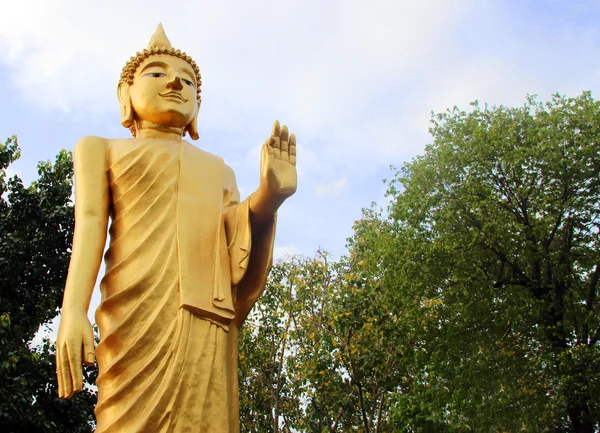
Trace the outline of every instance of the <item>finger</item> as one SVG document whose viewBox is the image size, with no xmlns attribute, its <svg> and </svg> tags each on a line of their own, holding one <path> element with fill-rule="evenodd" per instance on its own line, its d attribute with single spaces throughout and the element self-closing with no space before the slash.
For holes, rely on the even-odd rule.
<svg viewBox="0 0 600 433">
<path fill-rule="evenodd" d="M 61 353 L 61 360 L 60 364 L 61 374 L 63 385 L 63 390 L 61 398 L 65 399 L 71 397 L 73 393 L 72 388 L 72 380 L 70 370 L 68 355 L 66 345 L 62 345 L 60 349 Z"/>
<path fill-rule="evenodd" d="M 279 137 L 281 135 L 281 131 L 280 124 L 278 120 L 275 120 L 274 125 L 273 123 L 272 131 L 271 135 L 275 137 Z"/>
<path fill-rule="evenodd" d="M 289 148 L 288 153 L 289 151 L 289 161 L 294 165 L 296 165 L 296 136 L 293 134 L 291 134 L 289 140 Z"/>
<path fill-rule="evenodd" d="M 80 392 L 83 386 L 82 358 L 82 348 L 72 348 L 67 345 L 67 353 L 69 357 L 70 372 L 72 381 L 72 393 Z"/>
<path fill-rule="evenodd" d="M 90 328 L 86 331 L 84 331 L 83 340 L 83 357 L 85 365 L 93 365 L 95 360 L 94 349 L 94 343 L 93 332 Z"/>
<path fill-rule="evenodd" d="M 281 159 L 285 161 L 289 161 L 288 148 L 289 132 L 287 126 L 283 125 L 281 133 L 281 140 L 280 144 L 281 154 Z"/>
<path fill-rule="evenodd" d="M 265 163 L 273 158 L 273 154 L 274 152 L 272 144 L 273 138 L 274 137 L 270 137 L 264 144 L 262 147 L 261 154 L 261 158 L 263 162 L 264 163 Z"/>
<path fill-rule="evenodd" d="M 272 153 L 275 159 L 280 159 L 281 157 L 281 144 L 280 137 L 276 136 L 273 136 L 270 138 L 271 144 Z"/>
<path fill-rule="evenodd" d="M 282 129 L 281 130 L 281 141 L 285 141 L 287 142 L 289 138 L 289 133 L 288 129 L 286 125 L 283 125 Z"/>
</svg>

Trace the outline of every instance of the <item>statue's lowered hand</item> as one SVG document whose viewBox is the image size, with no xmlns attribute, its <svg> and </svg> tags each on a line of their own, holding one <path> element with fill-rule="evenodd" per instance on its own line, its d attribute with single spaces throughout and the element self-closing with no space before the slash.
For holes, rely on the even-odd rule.
<svg viewBox="0 0 600 433">
<path fill-rule="evenodd" d="M 56 347 L 56 363 L 58 383 L 58 393 L 60 398 L 66 399 L 72 397 L 73 394 L 81 391 L 83 387 L 83 380 L 82 361 L 87 365 L 92 365 L 95 359 L 94 352 L 94 339 L 92 325 L 84 312 L 63 311 L 59 328 Z"/>
</svg>

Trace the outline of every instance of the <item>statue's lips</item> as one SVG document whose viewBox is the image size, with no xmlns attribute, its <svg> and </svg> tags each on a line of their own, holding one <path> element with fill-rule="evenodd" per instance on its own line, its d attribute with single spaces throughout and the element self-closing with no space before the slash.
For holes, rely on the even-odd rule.
<svg viewBox="0 0 600 433">
<path fill-rule="evenodd" d="M 169 92 L 165 93 L 159 93 L 160 96 L 166 99 L 168 99 L 175 98 L 184 102 L 187 102 L 187 99 L 183 97 L 180 93 L 176 92 Z"/>
</svg>

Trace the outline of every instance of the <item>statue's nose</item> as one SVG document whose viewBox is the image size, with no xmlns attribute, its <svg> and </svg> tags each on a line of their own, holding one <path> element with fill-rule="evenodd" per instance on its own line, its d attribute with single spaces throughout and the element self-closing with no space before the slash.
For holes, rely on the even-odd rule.
<svg viewBox="0 0 600 433">
<path fill-rule="evenodd" d="M 167 83 L 167 88 L 169 88 L 175 90 L 182 90 L 183 88 L 183 84 L 182 86 L 181 79 L 177 76 L 175 76 L 172 80 Z"/>
</svg>

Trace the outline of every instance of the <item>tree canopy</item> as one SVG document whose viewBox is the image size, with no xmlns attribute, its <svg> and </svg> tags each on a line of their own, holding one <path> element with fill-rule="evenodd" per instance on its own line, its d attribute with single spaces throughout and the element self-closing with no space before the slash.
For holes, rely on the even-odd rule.
<svg viewBox="0 0 600 433">
<path fill-rule="evenodd" d="M 39 348 L 31 347 L 31 343 L 41 325 L 47 324 L 57 315 L 61 302 L 69 262 L 74 220 L 71 199 L 73 169 L 70 152 L 62 151 L 57 157 L 55 163 L 43 162 L 38 165 L 38 179 L 26 188 L 18 176 L 8 177 L 7 168 L 21 155 L 15 136 L 0 145 L 0 425 L 3 432 L 92 432 L 94 393 L 90 388 L 70 401 L 58 400 L 53 345 L 47 339 Z M 94 369 L 88 369 L 89 381 L 94 381 Z"/>
<path fill-rule="evenodd" d="M 399 363 L 398 351 L 401 347 L 393 345 L 393 314 L 381 308 L 383 304 L 378 301 L 378 294 L 366 275 L 354 273 L 348 260 L 332 262 L 326 252 L 320 252 L 313 258 L 292 257 L 275 265 L 262 298 L 242 329 L 240 337 L 240 399 L 242 432 L 393 432 L 389 417 L 389 397 L 401 380 L 402 367 Z"/>
<path fill-rule="evenodd" d="M 588 92 L 572 99 L 557 95 L 545 104 L 530 96 L 522 107 L 487 107 L 475 103 L 468 112 L 457 108 L 432 116 L 432 142 L 422 154 L 395 171 L 388 185 L 388 209 L 366 209 L 348 245 L 348 256 L 326 266 L 322 258 L 278 264 L 270 282 L 255 321 L 250 323 L 242 337 L 250 342 L 239 351 L 255 364 L 242 367 L 240 392 L 254 381 L 265 394 L 260 413 L 285 417 L 258 431 L 282 431 L 507 432 L 595 432 L 600 428 L 600 300 L 597 293 L 600 270 L 600 105 Z M 300 408 L 300 412 L 286 413 L 285 402 Z M 255 402 L 242 400 L 244 414 Z M 287 353 L 277 352 L 285 340 Z M 267 381 L 265 373 L 276 374 Z"/>
<path fill-rule="evenodd" d="M 600 302 L 598 298 L 598 278 L 600 274 L 599 216 L 600 204 L 600 104 L 586 92 L 575 99 L 555 95 L 550 102 L 541 103 L 531 96 L 523 107 L 482 107 L 475 103 L 469 112 L 456 109 L 434 116 L 431 131 L 434 140 L 422 155 L 398 170 L 389 185 L 390 206 L 386 218 L 371 212 L 358 225 L 352 249 L 379 270 L 384 288 L 393 295 L 395 310 L 402 312 L 402 320 L 413 325 L 414 341 L 410 392 L 399 396 L 398 419 L 428 419 L 456 429 L 482 431 L 561 431 L 592 432 L 599 427 L 600 409 L 596 395 L 600 395 Z"/>
</svg>

